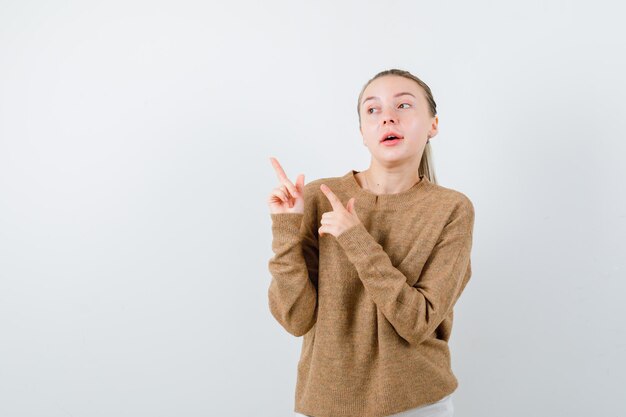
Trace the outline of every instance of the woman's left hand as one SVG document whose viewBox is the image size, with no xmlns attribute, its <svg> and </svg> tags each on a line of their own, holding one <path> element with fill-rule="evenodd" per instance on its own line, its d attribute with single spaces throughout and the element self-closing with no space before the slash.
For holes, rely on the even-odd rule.
<svg viewBox="0 0 626 417">
<path fill-rule="evenodd" d="M 337 237 L 346 230 L 360 223 L 360 219 L 358 217 L 354 208 L 354 204 L 355 198 L 353 197 L 349 200 L 345 208 L 338 197 L 325 184 L 321 184 L 320 188 L 330 202 L 333 209 L 333 211 L 323 213 L 321 220 L 322 226 L 318 229 L 319 237 L 327 233 Z"/>
</svg>

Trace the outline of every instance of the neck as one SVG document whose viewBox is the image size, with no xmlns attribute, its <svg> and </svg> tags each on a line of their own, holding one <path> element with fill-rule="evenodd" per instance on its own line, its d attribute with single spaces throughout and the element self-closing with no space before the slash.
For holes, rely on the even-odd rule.
<svg viewBox="0 0 626 417">
<path fill-rule="evenodd" d="M 365 188 L 369 191 L 376 194 L 393 194 L 402 192 L 407 190 L 420 181 L 418 169 L 389 170 L 385 169 L 377 169 L 370 167 L 367 171 L 362 172 L 364 181 Z"/>
</svg>

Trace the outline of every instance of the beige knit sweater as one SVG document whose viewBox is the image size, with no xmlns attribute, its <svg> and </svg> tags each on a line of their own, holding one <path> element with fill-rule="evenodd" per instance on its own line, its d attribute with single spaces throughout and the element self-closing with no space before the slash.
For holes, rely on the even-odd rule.
<svg viewBox="0 0 626 417">
<path fill-rule="evenodd" d="M 316 417 L 383 417 L 438 401 L 456 390 L 458 382 L 452 370 L 449 343 L 453 320 L 453 307 L 470 279 L 474 208 L 469 198 L 461 192 L 432 183 L 424 176 L 408 190 L 399 193 L 377 195 L 360 187 L 353 175 L 359 171 L 351 170 L 341 177 L 323 178 L 309 182 L 304 189 L 305 213 L 271 213 L 274 255 L 267 264 L 272 277 L 268 292 L 270 312 L 284 329 L 295 336 L 304 336 L 297 371 L 294 412 Z M 322 213 L 333 210 L 330 202 L 320 188 L 321 183 L 327 184 L 345 206 L 350 197 L 355 197 L 355 210 L 361 222 L 336 236 L 330 234 L 318 235 Z"/>
</svg>

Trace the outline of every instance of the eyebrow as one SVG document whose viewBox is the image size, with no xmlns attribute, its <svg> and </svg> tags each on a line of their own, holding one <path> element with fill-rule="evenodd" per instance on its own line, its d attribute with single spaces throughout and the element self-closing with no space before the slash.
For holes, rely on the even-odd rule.
<svg viewBox="0 0 626 417">
<path fill-rule="evenodd" d="M 404 95 L 409 95 L 415 98 L 415 97 L 412 93 L 408 92 L 401 92 L 399 93 L 398 93 L 393 96 L 394 98 L 397 97 Z M 379 97 L 374 96 L 370 96 L 363 100 L 361 104 L 363 105 L 366 101 L 373 99 L 379 99 Z"/>
</svg>

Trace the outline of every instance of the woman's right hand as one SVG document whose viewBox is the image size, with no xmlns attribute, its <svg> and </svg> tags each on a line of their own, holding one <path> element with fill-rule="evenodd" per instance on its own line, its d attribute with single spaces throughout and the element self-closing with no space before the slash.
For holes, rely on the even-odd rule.
<svg viewBox="0 0 626 417">
<path fill-rule="evenodd" d="M 270 156 L 270 160 L 277 174 L 279 181 L 279 186 L 273 189 L 269 197 L 268 202 L 271 214 L 278 213 L 304 213 L 304 200 L 303 196 L 304 186 L 304 174 L 300 174 L 297 178 L 295 185 L 288 179 L 284 171 L 278 161 L 274 158 Z"/>
</svg>

